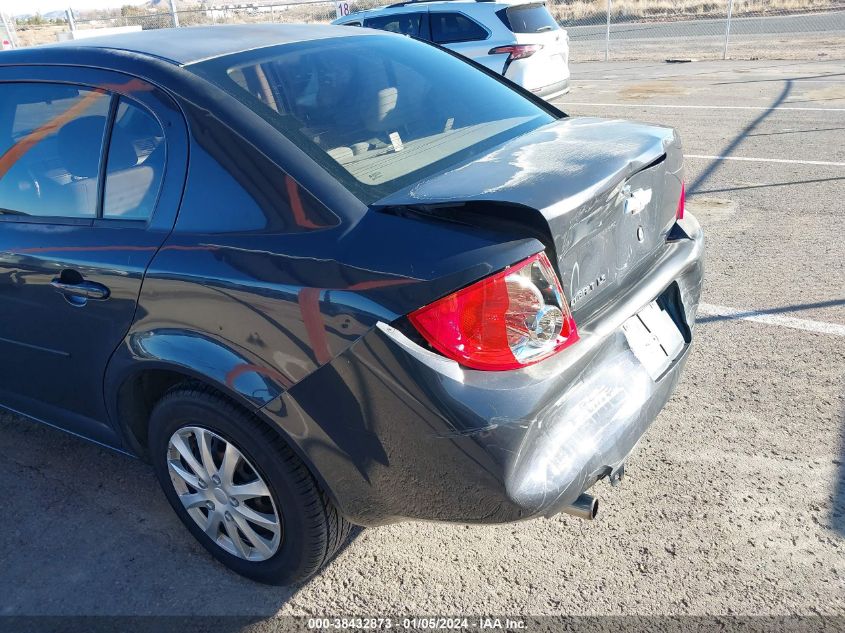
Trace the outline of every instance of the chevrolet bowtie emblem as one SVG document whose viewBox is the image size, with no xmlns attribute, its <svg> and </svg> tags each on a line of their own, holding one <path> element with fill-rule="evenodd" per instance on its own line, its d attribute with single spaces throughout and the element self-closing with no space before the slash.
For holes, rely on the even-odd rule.
<svg viewBox="0 0 845 633">
<path fill-rule="evenodd" d="M 640 189 L 632 191 L 628 184 L 622 190 L 622 195 L 625 199 L 624 206 L 624 210 L 625 214 L 635 215 L 643 211 L 651 200 L 652 196 L 652 189 Z"/>
</svg>

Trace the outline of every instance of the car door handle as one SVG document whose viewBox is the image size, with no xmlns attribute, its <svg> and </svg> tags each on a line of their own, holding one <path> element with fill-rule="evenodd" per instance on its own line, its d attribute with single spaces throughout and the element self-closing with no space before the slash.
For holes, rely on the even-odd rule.
<svg viewBox="0 0 845 633">
<path fill-rule="evenodd" d="M 108 298 L 110 294 L 108 287 L 98 283 L 84 280 L 77 282 L 66 282 L 61 280 L 61 278 L 54 278 L 51 282 L 51 286 L 63 294 L 85 299 L 98 300 L 104 300 Z"/>
</svg>

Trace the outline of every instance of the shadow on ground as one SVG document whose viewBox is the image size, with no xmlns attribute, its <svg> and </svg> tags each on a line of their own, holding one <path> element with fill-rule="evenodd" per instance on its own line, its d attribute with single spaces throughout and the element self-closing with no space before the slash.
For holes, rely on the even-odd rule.
<svg viewBox="0 0 845 633">
<path fill-rule="evenodd" d="M 0 615 L 165 615 L 242 616 L 232 623 L 235 631 L 246 623 L 272 616 L 298 591 L 299 587 L 269 587 L 241 578 L 214 561 L 186 531 L 165 500 L 151 469 L 145 464 L 51 428 L 8 414 L 0 414 L 0 487 L 4 508 L 4 527 L 0 532 L 0 551 L 3 555 L 0 583 Z"/>
<path fill-rule="evenodd" d="M 743 129 L 716 155 L 722 157 L 711 162 L 687 188 L 688 194 L 698 193 L 701 186 L 712 177 L 724 162 L 724 157 L 730 157 L 743 141 L 748 136 L 780 106 L 784 103 L 792 91 L 794 81 L 790 79 L 786 79 L 782 90 L 769 107 Z"/>
<path fill-rule="evenodd" d="M 828 301 L 789 305 L 775 308 L 757 309 L 726 315 L 714 315 L 695 318 L 697 323 L 704 323 L 734 320 L 740 320 L 750 316 L 786 314 L 806 310 L 835 307 L 840 306 L 845 306 L 845 299 L 837 299 Z"/>
</svg>

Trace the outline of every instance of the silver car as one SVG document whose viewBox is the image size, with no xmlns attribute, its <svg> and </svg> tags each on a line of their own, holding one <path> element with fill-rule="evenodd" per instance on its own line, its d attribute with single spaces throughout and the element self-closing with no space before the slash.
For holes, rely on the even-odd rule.
<svg viewBox="0 0 845 633">
<path fill-rule="evenodd" d="M 543 2 L 492 2 L 469 0 L 459 0 L 427 2 L 423 0 L 395 4 L 375 9 L 353 13 L 335 20 L 334 24 L 372 28 L 404 34 L 437 43 L 485 66 L 539 96 L 549 99 L 569 91 L 570 80 L 568 34 L 557 23 Z"/>
</svg>

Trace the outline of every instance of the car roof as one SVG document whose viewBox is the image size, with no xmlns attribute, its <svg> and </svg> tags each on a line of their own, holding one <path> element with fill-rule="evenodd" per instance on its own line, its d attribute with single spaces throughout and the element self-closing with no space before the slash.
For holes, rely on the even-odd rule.
<svg viewBox="0 0 845 633">
<path fill-rule="evenodd" d="M 20 61 L 37 61 L 39 50 L 53 53 L 49 56 L 53 58 L 57 50 L 67 50 L 69 55 L 80 49 L 101 49 L 123 51 L 150 56 L 182 66 L 230 54 L 282 44 L 339 37 L 357 37 L 368 33 L 338 26 L 318 24 L 239 24 L 235 25 L 198 26 L 178 28 L 178 37 L 172 28 L 156 29 L 93 37 L 50 44 L 0 53 L 0 63 Z"/>
<path fill-rule="evenodd" d="M 332 22 L 334 24 L 342 24 L 358 18 L 386 13 L 396 9 L 404 9 L 419 6 L 424 10 L 433 9 L 461 9 L 486 13 L 514 6 L 537 4 L 546 4 L 546 0 L 420 0 L 408 0 L 369 9 L 365 9 L 351 13 Z"/>
</svg>

